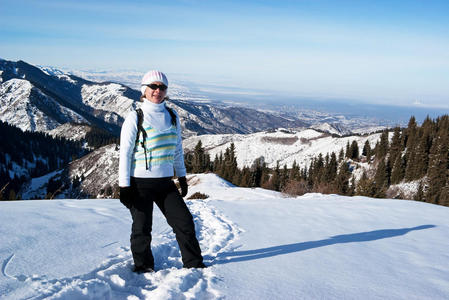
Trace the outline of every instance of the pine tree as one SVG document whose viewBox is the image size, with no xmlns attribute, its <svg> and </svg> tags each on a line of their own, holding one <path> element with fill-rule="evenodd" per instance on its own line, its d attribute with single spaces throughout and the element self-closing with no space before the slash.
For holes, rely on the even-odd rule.
<svg viewBox="0 0 449 300">
<path fill-rule="evenodd" d="M 383 198 L 385 197 L 385 193 L 388 186 L 388 173 L 387 166 L 384 160 L 385 159 L 380 160 L 380 161 L 376 171 L 375 178 L 375 185 L 376 191 L 375 196 L 379 198 Z"/>
<path fill-rule="evenodd" d="M 330 158 L 329 162 L 325 169 L 325 176 L 324 181 L 330 183 L 334 181 L 337 175 L 338 164 L 336 156 L 334 152 L 332 152 Z"/>
<path fill-rule="evenodd" d="M 369 179 L 367 175 L 366 171 L 364 171 L 360 180 L 358 181 L 356 189 L 356 195 L 366 196 L 370 197 L 374 197 L 375 193 L 375 188 L 373 180 Z"/>
<path fill-rule="evenodd" d="M 391 177 L 391 183 L 394 184 L 400 183 L 404 177 L 405 173 L 405 161 L 403 157 L 399 154 L 400 155 L 397 155 L 393 164 L 392 172 Z"/>
<path fill-rule="evenodd" d="M 392 139 L 389 151 L 390 156 L 389 154 L 390 159 L 394 162 L 396 161 L 397 156 L 400 156 L 403 149 L 402 144 L 402 142 L 401 131 L 399 127 L 395 127 L 394 130 Z"/>
<path fill-rule="evenodd" d="M 439 204 L 442 189 L 446 186 L 448 179 L 448 167 L 449 145 L 449 134 L 443 134 L 438 136 L 431 150 L 430 161 L 431 159 L 429 170 L 428 172 L 429 186 L 425 196 L 427 201 L 432 203 Z"/>
<path fill-rule="evenodd" d="M 376 159 L 380 160 L 384 158 L 388 152 L 389 148 L 388 131 L 389 130 L 386 130 L 382 132 L 379 143 L 378 143 L 376 151 Z"/>
<path fill-rule="evenodd" d="M 404 139 L 406 146 L 405 160 L 406 164 L 405 173 L 405 180 L 410 181 L 416 178 L 415 171 L 415 163 L 416 165 L 415 156 L 415 148 L 417 144 L 417 126 L 415 118 L 412 116 L 409 121 L 407 129 L 405 130 Z"/>
<path fill-rule="evenodd" d="M 279 163 L 279 161 L 278 160 L 276 167 L 270 180 L 271 181 L 272 189 L 276 191 L 280 191 L 281 179 L 281 173 Z"/>
<path fill-rule="evenodd" d="M 349 141 L 348 139 L 346 146 L 345 157 L 347 158 L 351 158 L 351 150 Z"/>
<path fill-rule="evenodd" d="M 280 180 L 280 184 L 279 189 L 281 192 L 287 184 L 287 183 L 289 180 L 289 171 L 286 164 L 284 164 L 284 166 L 281 172 Z"/>
<path fill-rule="evenodd" d="M 349 188 L 349 178 L 351 174 L 349 168 L 349 164 L 346 162 L 342 162 L 340 165 L 338 174 L 336 178 L 336 188 L 338 193 L 344 195 L 348 194 Z"/>
<path fill-rule="evenodd" d="M 343 161 L 344 157 L 344 151 L 342 147 L 339 153 L 338 160 L 339 163 Z"/>
<path fill-rule="evenodd" d="M 192 172 L 195 173 L 202 173 L 210 170 L 210 158 L 209 154 L 206 154 L 204 148 L 203 148 L 201 140 L 199 140 L 193 151 L 193 157 L 191 158 L 192 162 Z"/>
<path fill-rule="evenodd" d="M 350 150 L 350 159 L 357 160 L 359 156 L 359 148 L 357 142 L 355 140 L 351 143 Z"/>
<path fill-rule="evenodd" d="M 249 168 L 248 167 L 244 167 L 242 170 L 240 179 L 240 183 L 238 185 L 242 187 L 251 187 L 251 173 Z"/>
<path fill-rule="evenodd" d="M 367 163 L 368 162 L 370 162 L 371 158 L 371 152 L 372 152 L 370 144 L 368 140 L 366 140 L 362 151 L 362 155 L 366 156 Z"/>
<path fill-rule="evenodd" d="M 295 181 L 299 180 L 301 175 L 300 173 L 300 169 L 296 162 L 296 160 L 294 160 L 289 176 L 288 176 L 290 180 L 295 180 Z"/>
<path fill-rule="evenodd" d="M 322 155 L 323 154 L 319 153 L 318 157 L 315 161 L 314 159 L 313 172 L 313 181 L 315 186 L 318 186 L 323 180 L 325 176 L 324 164 L 324 160 Z"/>
</svg>

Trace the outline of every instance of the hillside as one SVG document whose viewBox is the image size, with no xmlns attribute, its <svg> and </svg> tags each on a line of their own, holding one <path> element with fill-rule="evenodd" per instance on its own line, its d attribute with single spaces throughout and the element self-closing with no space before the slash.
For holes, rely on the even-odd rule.
<svg viewBox="0 0 449 300">
<path fill-rule="evenodd" d="M 345 147 L 348 142 L 356 141 L 360 149 L 362 149 L 367 139 L 373 148 L 380 137 L 380 133 L 363 136 L 357 136 L 357 135 L 342 137 L 335 136 L 312 129 L 294 131 L 290 130 L 280 129 L 279 130 L 243 135 L 234 134 L 216 135 L 204 135 L 191 137 L 183 141 L 183 145 L 186 150 L 191 152 L 200 140 L 203 147 L 210 154 L 212 161 L 215 156 L 225 152 L 232 142 L 235 146 L 238 166 L 241 168 L 245 166 L 251 166 L 256 159 L 262 158 L 268 167 L 275 168 L 278 161 L 281 167 L 285 165 L 290 168 L 294 161 L 302 168 L 307 167 L 312 158 L 316 157 L 320 152 L 324 156 L 328 153 L 334 152 L 338 154 L 341 149 Z"/>
<path fill-rule="evenodd" d="M 0 120 L 25 130 L 45 132 L 49 132 L 66 123 L 79 123 L 86 124 L 100 128 L 118 136 L 121 124 L 130 110 L 139 105 L 140 91 L 130 88 L 124 84 L 108 81 L 98 82 L 92 81 L 54 69 L 46 68 L 39 68 L 22 61 L 17 62 L 0 60 Z M 188 93 L 180 86 L 176 84 L 170 85 L 169 95 L 171 99 L 169 103 L 179 114 L 184 128 L 183 135 L 188 136 L 202 134 L 229 133 L 250 133 L 280 127 L 303 127 L 308 125 L 298 118 L 284 116 L 278 113 L 269 112 L 211 101 L 203 101 L 202 98 Z M 136 78 L 136 83 L 140 82 L 140 78 Z"/>
<path fill-rule="evenodd" d="M 154 212 L 153 233 L 153 249 L 156 259 L 156 273 L 139 275 L 131 272 L 132 260 L 129 248 L 130 214 L 117 200 L 68 200 L 0 202 L 0 216 L 3 225 L 0 229 L 0 257 L 2 261 L 2 275 L 0 279 L 0 293 L 4 299 L 124 299 L 382 299 L 447 299 L 449 295 L 447 236 L 449 228 L 449 208 L 420 202 L 317 194 L 307 194 L 301 197 L 287 198 L 278 193 L 261 189 L 235 188 L 213 174 L 189 176 L 190 195 L 198 191 L 210 195 L 208 199 L 186 201 L 194 217 L 198 236 L 208 269 L 183 269 L 174 235 L 157 208 Z"/>
</svg>

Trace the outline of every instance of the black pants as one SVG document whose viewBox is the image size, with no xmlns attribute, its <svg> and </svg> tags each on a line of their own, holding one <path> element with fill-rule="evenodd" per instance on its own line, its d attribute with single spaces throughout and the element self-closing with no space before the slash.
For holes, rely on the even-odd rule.
<svg viewBox="0 0 449 300">
<path fill-rule="evenodd" d="M 154 268 L 154 259 L 151 249 L 151 241 L 153 201 L 159 207 L 175 234 L 181 253 L 183 263 L 186 268 L 196 267 L 202 264 L 203 259 L 197 238 L 196 239 L 194 224 L 192 216 L 174 183 L 170 177 L 162 178 L 135 178 L 131 177 L 131 186 L 134 192 L 133 207 L 130 209 L 133 220 L 131 238 L 131 249 L 135 265 Z"/>
</svg>

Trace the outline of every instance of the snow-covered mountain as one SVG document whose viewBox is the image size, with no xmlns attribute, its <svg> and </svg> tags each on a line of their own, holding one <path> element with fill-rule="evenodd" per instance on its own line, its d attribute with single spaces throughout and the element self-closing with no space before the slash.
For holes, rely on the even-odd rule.
<svg viewBox="0 0 449 300">
<path fill-rule="evenodd" d="M 380 133 L 363 136 L 356 135 L 341 137 L 335 136 L 312 129 L 308 129 L 300 131 L 294 131 L 283 129 L 279 129 L 274 131 L 242 135 L 235 134 L 194 136 L 184 140 L 183 145 L 186 150 L 191 152 L 200 140 L 203 147 L 213 160 L 215 156 L 225 152 L 226 148 L 230 147 L 231 143 L 234 143 L 238 166 L 241 168 L 245 166 L 251 166 L 256 159 L 262 158 L 268 167 L 275 167 L 279 161 L 280 166 L 287 165 L 287 167 L 292 167 L 294 161 L 302 168 L 307 167 L 313 157 L 317 157 L 320 152 L 324 156 L 328 153 L 335 152 L 336 156 L 342 148 L 345 148 L 348 142 L 356 141 L 361 150 L 367 140 L 373 148 L 380 137 Z"/>
<path fill-rule="evenodd" d="M 204 200 L 185 200 L 194 218 L 198 238 L 208 269 L 183 269 L 180 255 L 174 234 L 158 209 L 154 208 L 152 249 L 155 257 L 156 273 L 136 274 L 132 272 L 132 257 L 129 246 L 131 217 L 127 209 L 116 199 L 0 202 L 0 258 L 2 262 L 0 281 L 0 294 L 2 299 L 259 299 L 420 299 L 440 300 L 449 298 L 449 282 L 447 246 L 447 234 L 449 227 L 449 208 L 415 201 L 309 194 L 294 198 L 287 198 L 279 193 L 261 189 L 237 188 L 211 174 L 189 175 L 190 190 L 187 197 L 199 191 L 210 196 Z"/>
<path fill-rule="evenodd" d="M 72 110 L 62 105 L 53 97 L 43 92 L 32 84 L 27 80 L 13 78 L 0 85 L 0 119 L 23 130 L 47 132 L 62 124 L 70 122 L 79 123 L 89 123 L 86 118 Z"/>
<path fill-rule="evenodd" d="M 133 104 L 138 96 L 138 92 L 125 86 L 112 83 L 94 83 L 75 76 L 56 72 L 49 73 L 22 61 L 15 62 L 0 60 L 0 102 L 2 106 L 0 112 L 0 119 L 18 127 L 26 130 L 47 132 L 67 122 L 87 124 L 101 128 L 118 135 L 123 118 L 127 111 Z"/>
<path fill-rule="evenodd" d="M 55 194 L 55 198 L 79 198 L 88 196 L 95 198 L 110 198 L 113 194 L 118 185 L 119 148 L 114 144 L 105 146 L 101 147 L 90 153 L 72 162 L 66 167 L 54 172 L 52 172 L 43 176 L 31 179 L 28 183 L 23 185 L 22 189 L 19 191 L 23 199 L 42 199 L 48 194 L 47 186 L 50 181 L 56 181 L 61 189 Z"/>
<path fill-rule="evenodd" d="M 22 61 L 14 62 L 0 60 L 0 103 L 2 107 L 0 111 L 0 119 L 25 130 L 48 132 L 65 123 L 81 123 L 102 128 L 118 136 L 122 122 L 131 108 L 137 106 L 140 92 L 120 83 L 110 82 L 93 82 L 74 75 L 68 74 L 54 68 L 37 68 Z M 308 125 L 298 119 L 261 111 L 254 109 L 211 102 L 194 95 L 190 97 L 188 93 L 175 83 L 170 95 L 173 99 L 168 103 L 180 114 L 185 136 L 200 134 L 229 133 L 250 133 L 280 127 L 303 127 Z"/>
<path fill-rule="evenodd" d="M 319 123 L 313 124 L 310 128 L 325 132 L 332 134 L 341 136 L 344 135 L 348 135 L 352 133 L 351 131 L 339 123 L 329 123 L 325 122 L 323 123 Z"/>
<path fill-rule="evenodd" d="M 63 137 L 67 139 L 71 139 L 77 141 L 84 140 L 86 136 L 87 133 L 91 131 L 91 127 L 85 124 L 69 123 L 65 123 L 53 129 L 48 132 L 51 136 L 56 137 Z"/>
<path fill-rule="evenodd" d="M 234 142 L 238 166 L 241 168 L 245 166 L 251 166 L 256 159 L 262 158 L 268 167 L 274 168 L 279 161 L 281 167 L 285 164 L 290 168 L 295 160 L 297 165 L 303 168 L 309 165 L 312 158 L 317 157 L 320 152 L 324 156 L 328 153 L 334 152 L 338 155 L 339 151 L 354 140 L 358 143 L 360 150 L 368 139 L 373 148 L 380 137 L 379 133 L 363 136 L 356 136 L 338 137 L 311 129 L 299 131 L 291 131 L 283 129 L 273 131 L 250 134 L 222 134 L 192 136 L 183 141 L 185 152 L 193 150 L 200 139 L 206 152 L 210 154 L 212 160 Z M 102 147 L 79 159 L 72 162 L 63 172 L 71 180 L 66 180 L 66 187 L 57 198 L 73 197 L 77 198 L 84 194 L 94 197 L 110 197 L 112 193 L 107 194 L 106 191 L 114 190 L 118 180 L 119 148 L 113 144 Z M 46 182 L 41 178 L 35 178 L 24 190 L 24 199 L 41 198 L 47 194 L 42 186 Z M 69 189 L 70 183 L 76 178 L 83 178 L 76 190 Z M 354 170 L 354 174 L 358 180 L 364 169 Z M 369 165 L 358 163 L 361 165 L 368 169 Z M 56 178 L 61 177 L 55 173 Z"/>
</svg>

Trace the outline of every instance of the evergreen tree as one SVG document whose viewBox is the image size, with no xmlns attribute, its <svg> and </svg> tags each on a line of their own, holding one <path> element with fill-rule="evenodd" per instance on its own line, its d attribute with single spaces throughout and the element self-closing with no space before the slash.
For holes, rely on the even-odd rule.
<svg viewBox="0 0 449 300">
<path fill-rule="evenodd" d="M 210 170 L 210 158 L 209 154 L 206 153 L 202 145 L 202 143 L 200 139 L 194 149 L 192 159 L 191 157 L 192 163 L 192 172 L 195 173 L 202 173 Z"/>
<path fill-rule="evenodd" d="M 212 171 L 217 174 L 218 174 L 218 172 L 220 168 L 220 164 L 218 154 L 217 155 L 216 153 L 215 158 L 213 162 L 213 166 Z"/>
<path fill-rule="evenodd" d="M 417 144 L 417 124 L 415 119 L 416 118 L 412 116 L 409 121 L 408 126 L 405 131 L 404 135 L 404 139 L 406 146 L 405 160 L 406 164 L 405 173 L 405 180 L 410 181 L 416 178 L 415 171 L 415 167 L 416 163 L 415 158 L 415 152 L 414 150 Z"/>
<path fill-rule="evenodd" d="M 392 139 L 389 151 L 389 156 L 391 160 L 391 161 L 395 162 L 397 158 L 397 156 L 400 156 L 403 149 L 402 144 L 402 142 L 401 131 L 399 127 L 395 127 L 394 130 Z"/>
<path fill-rule="evenodd" d="M 334 181 L 337 175 L 338 164 L 336 156 L 334 152 L 332 152 L 330 158 L 329 162 L 325 169 L 325 176 L 324 181 L 330 183 Z"/>
<path fill-rule="evenodd" d="M 344 157 L 344 151 L 342 147 L 339 153 L 338 160 L 339 163 L 343 161 Z"/>
<path fill-rule="evenodd" d="M 354 140 L 351 144 L 350 149 L 350 153 L 349 158 L 355 160 L 357 160 L 359 156 L 359 148 L 357 142 Z"/>
<path fill-rule="evenodd" d="M 363 154 L 366 158 L 368 163 L 369 161 L 370 163 L 371 157 L 371 152 L 372 152 L 370 144 L 368 140 L 366 140 L 362 151 L 362 156 Z"/>
<path fill-rule="evenodd" d="M 431 161 L 428 173 L 429 187 L 426 193 L 426 201 L 433 203 L 438 204 L 441 197 L 441 192 L 446 185 L 448 180 L 448 167 L 449 145 L 449 129 L 446 134 L 438 136 L 431 150 L 430 160 Z"/>
<path fill-rule="evenodd" d="M 349 164 L 346 162 L 342 162 L 340 165 L 338 174 L 336 178 L 336 189 L 338 193 L 344 195 L 348 194 L 349 188 L 349 178 L 351 174 L 349 168 Z"/>
<path fill-rule="evenodd" d="M 348 139 L 346 146 L 345 157 L 347 158 L 351 158 L 351 147 Z"/>
<path fill-rule="evenodd" d="M 382 132 L 379 143 L 378 144 L 376 150 L 376 159 L 380 160 L 384 158 L 385 158 L 386 154 L 388 153 L 389 147 L 388 130 L 386 130 Z"/>
<path fill-rule="evenodd" d="M 358 181 L 356 189 L 356 195 L 366 196 L 370 197 L 374 197 L 375 193 L 375 188 L 374 181 L 368 178 L 366 171 L 364 171 L 360 180 Z"/>
<path fill-rule="evenodd" d="M 296 160 L 294 160 L 289 176 L 288 176 L 290 180 L 294 180 L 297 181 L 301 178 L 300 169 L 296 162 Z"/>
<path fill-rule="evenodd" d="M 289 171 L 286 164 L 284 164 L 284 166 L 281 172 L 280 180 L 279 191 L 282 191 L 287 184 L 287 183 L 289 180 Z"/>
<path fill-rule="evenodd" d="M 239 186 L 244 187 L 251 187 L 251 173 L 249 168 L 248 167 L 244 167 L 242 170 L 241 175 L 240 182 Z"/>
<path fill-rule="evenodd" d="M 379 198 L 384 198 L 385 196 L 386 189 L 388 188 L 389 179 L 388 178 L 388 171 L 387 166 L 383 158 L 378 164 L 375 176 L 375 184 L 376 192 L 375 196 Z"/>
<path fill-rule="evenodd" d="M 397 155 L 393 164 L 391 178 L 391 182 L 392 184 L 396 184 L 400 183 L 403 179 L 405 174 L 405 161 L 399 152 L 399 155 Z"/>
<path fill-rule="evenodd" d="M 280 169 L 279 162 L 278 160 L 276 167 L 270 180 L 271 189 L 276 191 L 280 191 L 281 179 L 281 174 Z"/>
<path fill-rule="evenodd" d="M 250 171 L 251 171 L 250 176 L 250 181 L 249 186 L 252 187 L 261 187 L 263 183 L 267 181 L 268 179 L 268 172 L 263 157 L 260 157 L 255 160 L 252 165 Z"/>
</svg>

